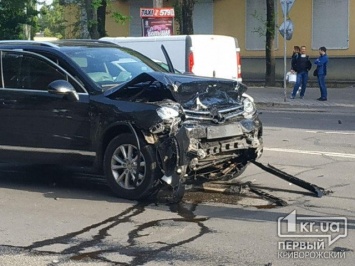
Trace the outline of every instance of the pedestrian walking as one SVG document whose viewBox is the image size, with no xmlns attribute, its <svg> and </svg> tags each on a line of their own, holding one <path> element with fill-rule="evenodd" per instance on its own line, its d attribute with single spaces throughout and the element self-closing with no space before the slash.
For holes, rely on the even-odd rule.
<svg viewBox="0 0 355 266">
<path fill-rule="evenodd" d="M 325 77 L 327 74 L 328 55 L 326 53 L 327 48 L 323 46 L 319 48 L 319 52 L 320 56 L 315 60 L 314 64 L 318 65 L 317 66 L 317 70 L 316 68 L 315 72 L 317 76 L 318 83 L 320 90 L 321 97 L 316 100 L 323 101 L 327 101 L 327 90 L 325 82 Z"/>
<path fill-rule="evenodd" d="M 300 86 L 301 86 L 300 98 L 303 99 L 305 93 L 308 80 L 308 73 L 312 66 L 312 64 L 310 60 L 308 55 L 306 53 L 306 46 L 301 46 L 301 48 L 300 53 L 298 57 L 293 59 L 292 62 L 292 69 L 297 72 L 297 79 L 293 89 L 293 91 L 290 98 L 294 99 Z"/>
</svg>

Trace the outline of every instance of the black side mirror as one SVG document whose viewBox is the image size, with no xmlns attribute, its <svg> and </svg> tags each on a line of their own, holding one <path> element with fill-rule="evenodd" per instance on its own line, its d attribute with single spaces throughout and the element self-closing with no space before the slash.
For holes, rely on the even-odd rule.
<svg viewBox="0 0 355 266">
<path fill-rule="evenodd" d="M 48 86 L 48 92 L 52 94 L 61 95 L 66 96 L 69 100 L 73 101 L 77 101 L 79 100 L 79 96 L 75 89 L 68 81 L 64 80 L 58 80 L 51 82 Z"/>
</svg>

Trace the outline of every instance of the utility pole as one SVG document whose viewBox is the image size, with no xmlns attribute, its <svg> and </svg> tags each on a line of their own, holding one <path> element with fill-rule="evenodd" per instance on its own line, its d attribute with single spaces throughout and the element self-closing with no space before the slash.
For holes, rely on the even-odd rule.
<svg viewBox="0 0 355 266">
<path fill-rule="evenodd" d="M 153 0 L 153 7 L 156 8 L 162 8 L 163 6 L 163 0 Z"/>
<path fill-rule="evenodd" d="M 289 12 L 293 5 L 296 0 L 280 0 L 281 5 L 284 17 L 284 21 L 281 25 L 279 29 L 279 31 L 283 37 L 284 39 L 284 102 L 286 102 L 287 95 L 286 74 L 287 69 L 286 66 L 286 62 L 287 44 L 286 40 L 291 40 L 293 33 L 293 24 L 291 20 L 287 19 L 288 15 Z"/>
<path fill-rule="evenodd" d="M 287 10 L 287 11 L 284 12 L 284 102 L 286 102 L 287 96 L 287 92 L 286 77 L 286 73 L 287 69 L 286 65 L 287 49 L 287 40 L 286 36 L 287 32 L 286 20 L 287 22 L 288 3 L 286 0 L 284 3 L 285 6 L 286 4 L 285 10 Z"/>
</svg>

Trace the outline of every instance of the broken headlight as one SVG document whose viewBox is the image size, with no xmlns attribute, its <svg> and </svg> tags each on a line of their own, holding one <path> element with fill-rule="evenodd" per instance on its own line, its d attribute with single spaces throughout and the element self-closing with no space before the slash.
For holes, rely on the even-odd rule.
<svg viewBox="0 0 355 266">
<path fill-rule="evenodd" d="M 245 97 L 243 101 L 244 113 L 246 115 L 251 115 L 255 113 L 256 112 L 256 108 L 253 100 L 251 97 Z"/>
<path fill-rule="evenodd" d="M 181 121 L 180 114 L 178 110 L 175 110 L 180 107 L 177 105 L 175 106 L 163 106 L 157 109 L 156 111 L 158 115 L 162 120 L 162 121 L 156 124 L 149 129 L 151 133 L 155 134 L 162 133 L 166 133 L 173 134 L 178 130 L 179 124 Z"/>
<path fill-rule="evenodd" d="M 179 112 L 178 111 L 174 109 L 169 107 L 164 106 L 158 109 L 157 108 L 157 113 L 159 117 L 163 120 L 168 120 L 179 116 Z"/>
</svg>

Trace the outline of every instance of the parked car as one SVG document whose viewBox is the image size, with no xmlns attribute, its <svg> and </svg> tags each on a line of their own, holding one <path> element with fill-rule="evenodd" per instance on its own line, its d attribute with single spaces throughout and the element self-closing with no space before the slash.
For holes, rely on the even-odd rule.
<svg viewBox="0 0 355 266">
<path fill-rule="evenodd" d="M 226 78 L 236 80 L 242 82 L 242 68 L 239 44 L 237 38 L 230 36 L 207 34 L 196 34 L 194 35 L 182 35 L 139 37 L 104 37 L 100 39 L 106 41 L 114 43 L 121 46 L 133 49 L 151 58 L 166 62 L 165 57 L 161 50 L 162 44 L 170 55 L 173 64 L 177 70 L 183 73 L 192 73 L 200 76 Z"/>
<path fill-rule="evenodd" d="M 247 86 L 234 80 L 210 78 L 170 73 L 146 57 L 133 50 L 104 42 L 85 40 L 63 40 L 50 42 L 20 41 L 0 41 L 1 66 L 0 81 L 0 161 L 86 166 L 91 166 L 104 174 L 112 190 L 117 196 L 129 199 L 142 199 L 157 191 L 162 183 L 170 185 L 174 194 L 181 197 L 184 182 L 192 178 L 200 177 L 204 180 L 231 179 L 241 174 L 249 162 L 258 158 L 262 152 L 262 125 L 252 98 L 245 93 Z"/>
</svg>

